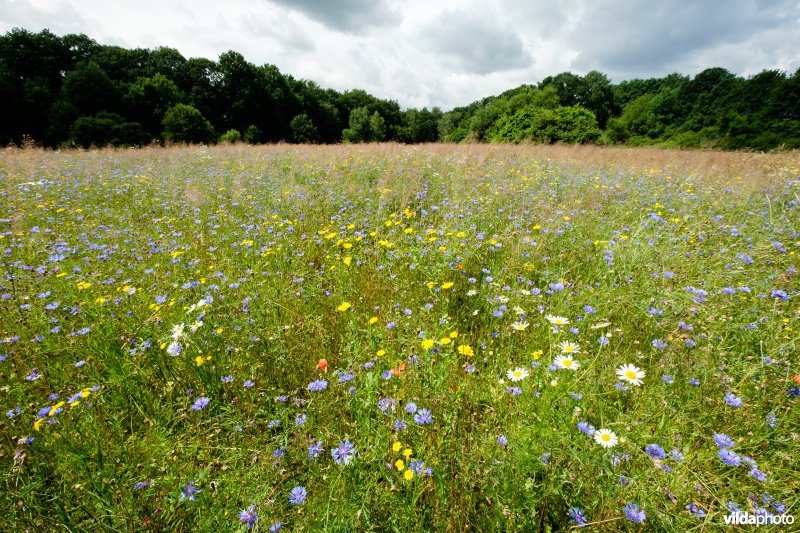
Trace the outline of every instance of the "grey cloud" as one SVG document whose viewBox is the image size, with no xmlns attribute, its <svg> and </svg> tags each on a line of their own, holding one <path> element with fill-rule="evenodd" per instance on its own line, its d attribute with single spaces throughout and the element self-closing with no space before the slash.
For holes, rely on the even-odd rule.
<svg viewBox="0 0 800 533">
<path fill-rule="evenodd" d="M 463 11 L 445 11 L 431 24 L 424 29 L 422 40 L 434 53 L 442 54 L 446 63 L 461 72 L 481 75 L 529 66 L 533 60 L 528 54 L 519 35 L 509 26 L 489 17 L 482 17 L 475 13 Z"/>
<path fill-rule="evenodd" d="M 48 29 L 57 34 L 86 32 L 86 18 L 68 2 L 61 1 L 48 8 L 40 8 L 23 0 L 0 0 L 0 29 L 9 30 L 14 27 L 21 27 L 27 30 L 36 32 L 42 29 Z"/>
<path fill-rule="evenodd" d="M 585 4 L 569 34 L 567 45 L 581 50 L 571 66 L 580 70 L 598 69 L 625 77 L 632 75 L 637 76 L 656 70 L 669 70 L 691 61 L 692 56 L 712 47 L 746 41 L 756 33 L 785 23 L 787 15 L 793 12 L 796 19 L 800 10 L 795 2 L 758 2 L 754 0 L 711 0 L 704 2 L 685 2 L 681 0 L 664 0 L 654 3 L 649 0 L 606 0 Z"/>
<path fill-rule="evenodd" d="M 395 25 L 400 22 L 400 14 L 394 10 L 383 0 L 268 0 L 273 3 L 297 11 L 329 28 L 348 33 L 362 33 L 369 28 Z"/>
</svg>

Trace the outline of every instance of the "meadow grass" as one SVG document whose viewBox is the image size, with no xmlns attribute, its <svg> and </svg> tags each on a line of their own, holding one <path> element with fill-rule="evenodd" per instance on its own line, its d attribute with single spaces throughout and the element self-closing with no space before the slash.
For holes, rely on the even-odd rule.
<svg viewBox="0 0 800 533">
<path fill-rule="evenodd" d="M 0 154 L 0 397 L 2 401 L 0 523 L 3 530 L 116 531 L 130 530 L 443 531 L 557 531 L 586 524 L 585 529 L 682 531 L 718 529 L 731 508 L 762 514 L 797 514 L 799 488 L 796 460 L 799 454 L 798 259 L 800 248 L 800 158 L 796 153 L 758 154 L 579 147 L 382 145 L 323 147 L 184 147 L 74 152 L 7 149 Z M 633 374 L 617 376 L 621 365 L 634 365 Z"/>
</svg>

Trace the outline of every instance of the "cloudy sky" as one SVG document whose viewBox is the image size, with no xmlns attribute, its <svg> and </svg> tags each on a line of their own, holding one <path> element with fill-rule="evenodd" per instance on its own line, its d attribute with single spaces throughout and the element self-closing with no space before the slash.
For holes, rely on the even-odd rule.
<svg viewBox="0 0 800 533">
<path fill-rule="evenodd" d="M 377 96 L 397 100 L 402 107 L 439 106 L 446 110 L 525 83 L 536 83 L 544 77 L 566 71 L 583 74 L 596 68 L 616 81 L 678 72 L 691 75 L 711 66 L 721 66 L 744 77 L 773 67 L 791 73 L 800 67 L 800 0 L 499 0 L 251 0 L 0 0 L 0 34 L 18 26 L 35 32 L 47 28 L 58 35 L 83 32 L 100 43 L 133 48 L 166 46 L 178 49 L 185 57 L 217 58 L 223 51 L 236 50 L 253 64 L 275 63 L 283 72 L 340 90 L 362 88 Z"/>
</svg>

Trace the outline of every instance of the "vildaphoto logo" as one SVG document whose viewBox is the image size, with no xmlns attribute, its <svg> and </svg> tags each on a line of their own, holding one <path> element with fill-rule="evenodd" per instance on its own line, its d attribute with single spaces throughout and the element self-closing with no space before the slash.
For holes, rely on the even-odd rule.
<svg viewBox="0 0 800 533">
<path fill-rule="evenodd" d="M 724 521 L 726 525 L 754 525 L 758 526 L 765 525 L 792 525 L 795 521 L 793 515 L 784 514 L 778 515 L 772 515 L 752 514 L 748 512 L 737 512 L 724 516 Z"/>
</svg>

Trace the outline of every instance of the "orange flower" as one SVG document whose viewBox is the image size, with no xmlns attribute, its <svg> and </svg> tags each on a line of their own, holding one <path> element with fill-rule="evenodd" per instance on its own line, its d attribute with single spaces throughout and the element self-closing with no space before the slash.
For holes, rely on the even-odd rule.
<svg viewBox="0 0 800 533">
<path fill-rule="evenodd" d="M 326 359 L 323 358 L 319 360 L 317 365 L 316 368 L 318 368 L 326 373 L 327 373 L 328 369 L 328 363 Z"/>
</svg>

